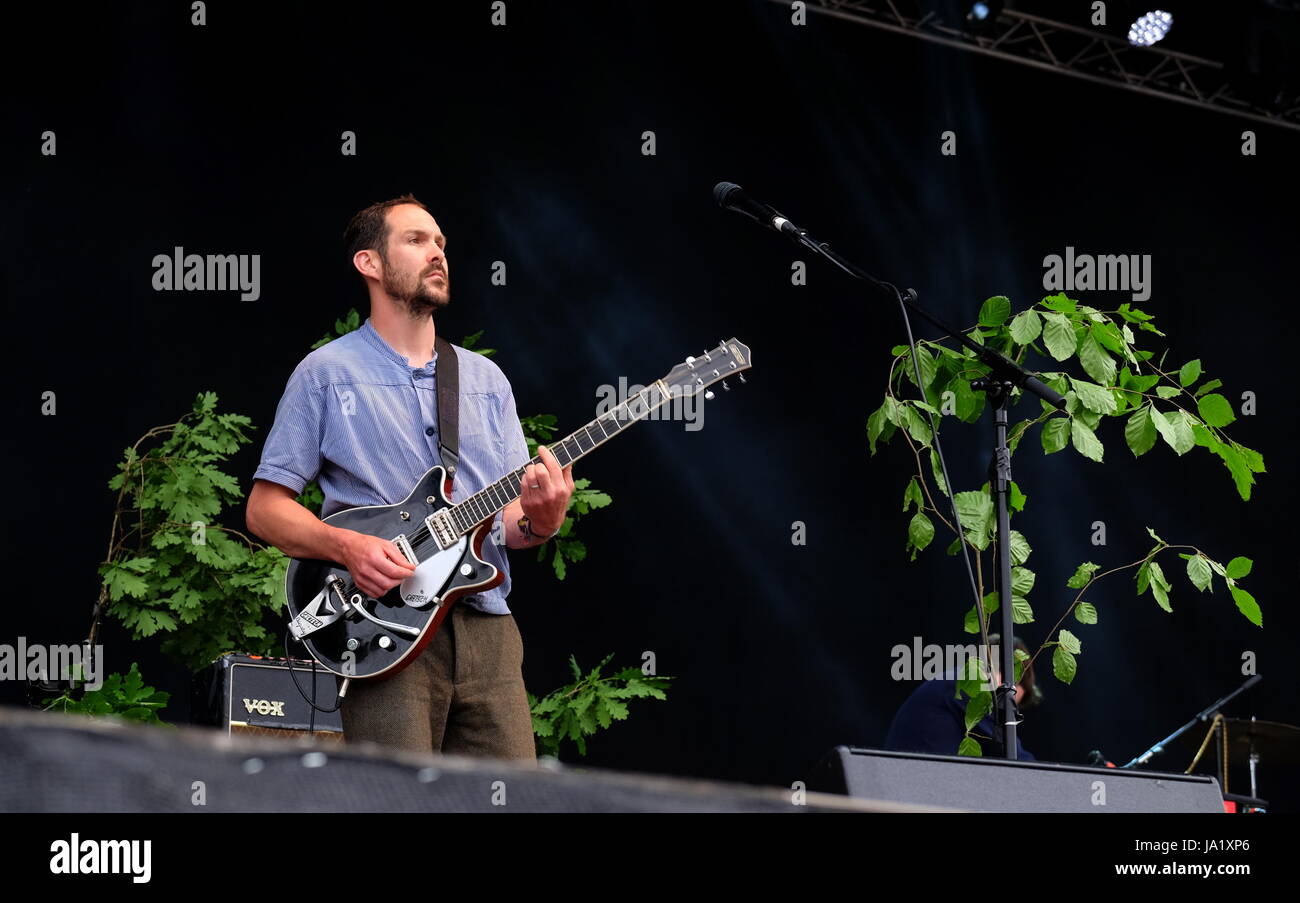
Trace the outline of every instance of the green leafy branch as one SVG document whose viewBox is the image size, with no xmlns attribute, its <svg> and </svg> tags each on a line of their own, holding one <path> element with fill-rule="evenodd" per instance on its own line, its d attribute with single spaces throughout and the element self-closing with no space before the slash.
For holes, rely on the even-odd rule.
<svg viewBox="0 0 1300 903">
<path fill-rule="evenodd" d="M 586 756 L 586 738 L 628 716 L 628 700 L 642 698 L 665 700 L 670 677 L 645 675 L 640 668 L 630 667 L 608 676 L 601 676 L 601 672 L 613 657 L 612 652 L 584 676 L 574 656 L 569 657 L 574 682 L 558 689 L 541 699 L 528 694 L 534 732 L 541 752 L 558 757 L 561 744 L 566 740 L 573 741 L 580 755 Z"/>
<path fill-rule="evenodd" d="M 587 552 L 586 545 L 571 534 L 578 519 L 593 510 L 607 506 L 612 503 L 612 498 L 607 493 L 589 488 L 591 480 L 577 477 L 574 481 L 574 491 L 570 499 L 563 524 L 553 539 L 552 567 L 558 579 L 563 580 L 567 572 L 567 562 L 577 562 L 585 559 Z M 556 416 L 548 414 L 521 418 L 530 458 L 537 455 L 537 446 L 550 443 L 555 431 Z M 538 547 L 537 561 L 543 561 L 549 551 L 545 543 Z"/>
<path fill-rule="evenodd" d="M 1253 560 L 1242 556 L 1234 557 L 1225 565 L 1192 545 L 1173 545 L 1164 541 L 1148 526 L 1147 531 L 1157 543 L 1142 559 L 1098 574 L 1099 566 L 1091 561 L 1080 564 L 1065 586 L 1080 590 L 1048 634 L 1057 632 L 1058 640 L 1043 643 L 1038 652 L 1053 647 L 1053 670 L 1056 677 L 1064 683 L 1071 684 L 1077 672 L 1076 656 L 1081 653 L 1081 644 L 1077 637 L 1060 626 L 1072 612 L 1079 624 L 1088 625 L 1096 624 L 1098 615 L 1095 606 L 1084 600 L 1095 582 L 1108 575 L 1134 568 L 1137 593 L 1140 597 L 1150 589 L 1155 600 L 1166 612 L 1173 613 L 1170 598 L 1172 586 L 1155 556 L 1169 549 L 1189 549 L 1178 556 L 1185 560 L 1186 577 L 1199 592 L 1213 591 L 1213 575 L 1218 574 L 1224 581 L 1239 611 L 1256 626 L 1262 627 L 1262 612 L 1254 597 L 1237 583 L 1252 571 Z"/>
<path fill-rule="evenodd" d="M 135 662 L 126 675 L 116 673 L 106 676 L 100 689 L 81 692 L 70 690 L 55 698 L 45 700 L 43 707 L 46 711 L 103 716 L 113 715 L 147 724 L 164 725 L 157 713 L 169 702 L 170 694 L 145 685 Z"/>
<path fill-rule="evenodd" d="M 336 320 L 333 331 L 327 333 L 310 346 L 310 350 L 315 350 L 359 328 L 361 324 L 360 313 L 353 307 L 344 317 Z"/>
<path fill-rule="evenodd" d="M 1013 453 L 1032 429 L 1040 426 L 1040 445 L 1046 455 L 1071 447 L 1085 458 L 1101 463 L 1105 450 L 1097 431 L 1104 417 L 1125 417 L 1124 440 L 1135 457 L 1146 454 L 1160 439 L 1180 456 L 1199 446 L 1221 459 L 1242 499 L 1249 500 L 1256 475 L 1265 472 L 1263 456 L 1230 438 L 1223 429 L 1237 419 L 1228 400 L 1216 391 L 1224 384 L 1218 379 L 1206 379 L 1200 359 L 1166 369 L 1167 350 L 1157 362 L 1154 351 L 1137 347 L 1138 332 L 1163 336 L 1151 315 L 1124 302 L 1115 311 L 1102 311 L 1056 293 L 1012 318 L 1010 301 L 1002 295 L 985 300 L 977 324 L 965 334 L 1022 364 L 1030 350 L 1061 363 L 1075 357 L 1090 380 L 1048 371 L 1039 377 L 1067 399 L 1063 412 L 1041 401 L 1041 414 L 1010 427 L 1007 441 Z M 980 602 L 965 614 L 967 632 L 985 634 L 1000 601 L 996 592 L 985 594 L 982 555 L 993 543 L 996 521 L 990 486 L 955 493 L 956 524 L 937 503 L 932 488 L 943 496 L 946 489 L 927 412 L 940 424 L 947 415 L 971 424 L 981 419 L 987 394 L 973 389 L 970 382 L 991 372 L 970 349 L 953 350 L 937 341 L 918 341 L 914 366 L 910 346 L 895 346 L 882 404 L 867 420 L 870 454 L 898 433 L 912 452 L 916 470 L 904 490 L 903 511 L 909 513 L 906 549 L 913 559 L 934 541 L 937 521 L 956 537 L 946 551 L 955 556 L 964 542 L 972 548 Z M 1011 531 L 1013 623 L 1022 624 L 1035 620 L 1028 597 L 1037 576 L 1024 565 L 1032 550 L 1023 533 Z M 1255 624 L 1263 623 L 1257 603 L 1234 582 L 1241 577 L 1193 547 L 1188 547 L 1189 576 L 1222 570 L 1239 610 Z M 1163 544 L 1137 564 L 1139 595 L 1150 586 L 1158 603 L 1167 608 L 1169 585 L 1153 556 L 1168 545 Z M 1052 648 L 1056 674 L 1074 676 L 1080 644 L 1070 631 L 1058 632 L 1057 638 L 1039 649 Z M 1015 482 L 1010 485 L 1009 508 L 1013 515 L 1023 510 L 1028 499 Z M 968 733 L 988 699 L 969 692 Z M 905 397 L 916 392 L 918 367 L 924 399 Z"/>
<path fill-rule="evenodd" d="M 135 640 L 162 634 L 162 650 L 195 671 L 223 653 L 235 649 L 264 654 L 272 653 L 273 640 L 261 621 L 283 607 L 283 577 L 289 561 L 283 554 L 219 523 L 225 508 L 244 498 L 236 480 L 219 467 L 247 441 L 250 422 L 244 415 L 218 413 L 216 393 L 199 393 L 191 411 L 176 423 L 153 428 L 126 450 L 108 487 L 118 492 L 106 559 L 98 568 L 102 582 L 96 612 L 104 612 L 120 621 Z"/>
<path fill-rule="evenodd" d="M 1157 543 L 1142 559 L 1098 574 L 1099 565 L 1088 561 L 1080 564 L 1065 586 L 1080 590 L 1047 634 L 1057 639 L 1044 642 L 1032 656 L 1023 650 L 1015 649 L 1016 663 L 1015 682 L 1019 682 L 1024 668 L 1032 667 L 1040 654 L 1052 648 L 1053 675 L 1067 685 L 1073 682 L 1078 670 L 1077 656 L 1082 653 L 1082 640 L 1071 631 L 1061 626 L 1072 613 L 1079 625 L 1097 624 L 1098 616 L 1096 607 L 1083 599 L 1098 580 L 1115 573 L 1136 568 L 1137 595 L 1142 596 L 1149 588 L 1157 602 L 1165 611 L 1172 612 L 1170 594 L 1172 587 L 1155 556 L 1168 549 L 1190 549 L 1178 555 L 1185 560 L 1186 575 L 1196 590 L 1213 592 L 1213 575 L 1217 573 L 1224 580 L 1237 607 L 1248 620 L 1262 628 L 1262 613 L 1253 596 L 1237 584 L 1239 580 L 1249 575 L 1253 566 L 1252 559 L 1237 556 L 1224 565 L 1194 546 L 1168 544 L 1148 526 L 1147 531 Z M 967 733 L 958 752 L 963 755 L 979 755 L 981 751 L 972 729 L 993 709 L 992 693 L 980 688 L 987 671 L 975 660 L 967 662 L 968 671 L 958 683 L 958 699 L 964 694 L 968 699 L 965 715 Z M 996 610 L 996 592 L 994 594 L 991 612 Z M 977 632 L 968 623 L 967 632 Z"/>
<path fill-rule="evenodd" d="M 484 329 L 467 336 L 462 339 L 461 346 L 469 350 L 473 350 L 482 355 L 489 358 L 493 356 L 497 353 L 497 349 L 475 347 L 477 343 L 484 333 Z"/>
<path fill-rule="evenodd" d="M 1223 384 L 1218 379 L 1194 386 L 1203 375 L 1199 360 L 1187 363 L 1174 375 L 1149 362 L 1155 352 L 1136 347 L 1133 328 L 1161 335 L 1150 315 L 1124 304 L 1115 312 L 1103 312 L 1058 294 L 1010 319 L 1010 302 L 1000 295 L 986 301 L 980 311 L 979 324 L 966 332 L 978 344 L 989 344 L 1020 363 L 1031 349 L 1061 360 L 1077 355 L 1086 372 L 1103 382 L 1095 383 L 1058 373 L 1043 373 L 1043 379 L 1067 399 L 1063 413 L 1043 402 L 1041 414 L 1009 429 L 1009 444 L 1014 452 L 1030 429 L 1042 424 L 1041 445 L 1047 455 L 1071 445 L 1083 456 L 1099 461 L 1104 450 L 1095 430 L 1103 417 L 1129 414 L 1124 435 L 1135 457 L 1150 451 L 1158 434 L 1179 455 L 1201 445 L 1222 458 L 1243 498 L 1248 498 L 1254 474 L 1264 472 L 1263 456 L 1229 438 L 1222 429 L 1234 418 L 1226 399 L 1211 390 Z M 994 504 L 987 481 L 979 490 L 955 492 L 958 528 L 936 501 L 934 491 L 946 492 L 926 411 L 940 420 L 949 415 L 972 424 L 982 416 L 987 393 L 971 390 L 971 381 L 990 372 L 968 348 L 956 351 L 936 342 L 922 341 L 917 350 L 926 400 L 904 398 L 904 379 L 915 384 L 910 347 L 896 346 L 883 402 L 867 421 L 868 441 L 873 455 L 878 444 L 901 434 L 915 459 L 916 471 L 905 487 L 902 510 L 911 513 L 906 547 L 913 559 L 935 539 L 936 521 L 956 536 L 947 552 L 956 555 L 963 540 L 979 553 L 988 550 L 996 530 Z M 1036 576 L 1024 565 L 1032 550 L 1023 533 L 1012 531 L 1013 603 L 1019 624 L 1033 621 L 1027 597 Z M 1028 499 L 1015 481 L 1010 486 L 1009 508 L 1013 514 L 1023 511 Z M 1171 400 L 1180 396 L 1197 400 L 1197 415 Z M 976 568 L 981 597 L 997 602 L 983 593 L 983 566 L 977 553 Z"/>
</svg>

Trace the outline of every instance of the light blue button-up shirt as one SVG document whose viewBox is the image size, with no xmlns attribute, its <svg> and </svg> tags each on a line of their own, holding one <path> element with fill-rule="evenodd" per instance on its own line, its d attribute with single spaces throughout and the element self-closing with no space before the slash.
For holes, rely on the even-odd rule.
<svg viewBox="0 0 1300 903">
<path fill-rule="evenodd" d="M 436 387 L 436 353 L 423 368 L 414 368 L 377 333 L 368 317 L 362 327 L 311 352 L 294 368 L 280 402 L 253 479 L 266 479 L 300 493 L 308 481 L 317 480 L 324 494 L 322 517 L 356 506 L 394 504 L 405 499 L 428 468 L 440 463 Z M 459 459 L 453 483 L 452 501 L 464 499 L 530 461 L 511 387 L 500 368 L 487 357 L 454 345 L 459 369 Z M 506 549 L 489 538 L 483 543 L 483 558 L 504 572 L 505 580 L 497 587 L 462 601 L 488 613 L 509 614 L 506 600 L 511 584 Z"/>
</svg>

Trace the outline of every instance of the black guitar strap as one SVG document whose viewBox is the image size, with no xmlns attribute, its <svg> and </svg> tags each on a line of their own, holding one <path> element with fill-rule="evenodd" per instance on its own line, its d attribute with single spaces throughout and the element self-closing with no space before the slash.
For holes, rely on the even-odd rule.
<svg viewBox="0 0 1300 903">
<path fill-rule="evenodd" d="M 440 334 L 435 339 L 437 396 L 439 431 L 439 448 L 442 465 L 446 468 L 449 480 L 454 478 L 458 463 L 458 414 L 459 392 L 458 362 L 455 350 Z"/>
</svg>

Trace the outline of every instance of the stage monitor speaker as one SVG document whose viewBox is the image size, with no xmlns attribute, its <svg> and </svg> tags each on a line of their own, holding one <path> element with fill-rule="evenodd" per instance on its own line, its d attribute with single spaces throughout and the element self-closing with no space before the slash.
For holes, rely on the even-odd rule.
<svg viewBox="0 0 1300 903">
<path fill-rule="evenodd" d="M 810 789 L 868 799 L 993 812 L 1224 812 L 1223 797 L 1214 777 L 1039 762 L 909 753 L 839 746 L 821 760 L 808 784 Z"/>
<path fill-rule="evenodd" d="M 219 727 L 231 734 L 246 734 L 285 738 L 310 734 L 323 741 L 341 741 L 344 737 L 339 711 L 316 712 L 295 686 L 294 678 L 309 697 L 315 681 L 316 706 L 333 710 L 338 704 L 336 676 L 318 667 L 312 675 L 313 662 L 233 653 L 220 657 L 196 677 L 193 686 L 191 720 L 195 723 Z"/>
<path fill-rule="evenodd" d="M 159 728 L 103 719 L 0 707 L 0 812 L 338 812 L 767 812 L 776 813 L 917 811 L 917 807 L 869 802 L 782 787 L 762 788 L 744 785 L 616 772 L 592 767 L 572 768 L 556 763 L 511 762 L 402 752 L 366 743 L 323 744 L 303 735 L 288 741 L 236 736 L 199 727 Z M 264 852 L 279 864 L 279 852 L 257 849 L 248 854 L 260 865 Z M 315 856 L 331 868 L 345 861 L 337 855 Z M 239 824 L 228 823 L 238 841 Z"/>
</svg>

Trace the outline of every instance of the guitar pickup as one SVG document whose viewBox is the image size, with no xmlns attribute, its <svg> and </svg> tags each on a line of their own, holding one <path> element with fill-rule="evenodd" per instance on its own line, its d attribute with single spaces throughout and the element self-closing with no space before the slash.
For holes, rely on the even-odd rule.
<svg viewBox="0 0 1300 903">
<path fill-rule="evenodd" d="M 419 566 L 420 562 L 408 540 L 405 534 L 401 534 L 392 540 L 399 549 L 411 565 Z"/>
<path fill-rule="evenodd" d="M 447 513 L 449 509 L 445 508 L 428 515 L 424 520 L 426 527 L 439 546 L 441 550 L 449 549 L 457 543 L 460 534 L 453 525 Z"/>
</svg>

